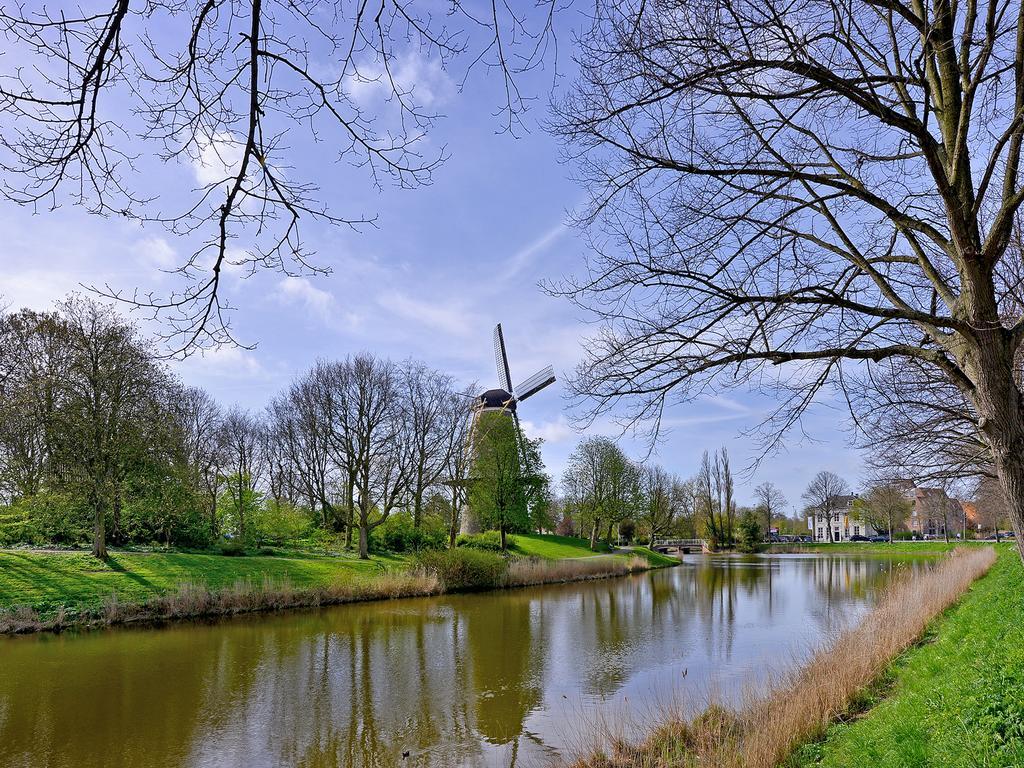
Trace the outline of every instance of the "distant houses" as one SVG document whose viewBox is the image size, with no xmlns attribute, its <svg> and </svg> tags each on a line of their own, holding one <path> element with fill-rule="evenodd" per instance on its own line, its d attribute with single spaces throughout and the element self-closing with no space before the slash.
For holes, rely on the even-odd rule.
<svg viewBox="0 0 1024 768">
<path fill-rule="evenodd" d="M 979 520 L 976 505 L 970 501 L 963 501 L 950 497 L 943 488 L 919 487 L 906 480 L 904 494 L 910 506 L 910 516 L 894 525 L 894 534 L 904 528 L 918 538 L 945 537 L 947 530 L 952 538 L 963 530 L 973 530 L 978 526 Z M 884 535 L 887 531 L 875 529 L 862 515 L 863 506 L 855 503 L 862 498 L 856 494 L 835 496 L 830 504 L 832 512 L 811 508 L 807 510 L 808 528 L 816 542 L 838 542 L 849 541 L 851 537 Z M 831 540 L 828 533 L 830 524 L 832 529 Z"/>
<path fill-rule="evenodd" d="M 822 542 L 834 541 L 835 542 L 850 541 L 852 536 L 877 536 L 876 530 L 858 513 L 855 503 L 860 497 L 855 494 L 834 497 L 831 504 L 832 510 L 831 514 L 813 508 L 809 510 L 808 526 L 815 541 Z M 831 539 L 829 535 L 829 526 L 833 529 Z"/>
<path fill-rule="evenodd" d="M 945 536 L 948 531 L 951 536 L 964 529 L 964 518 L 966 515 L 966 526 L 968 530 L 975 528 L 978 522 L 977 509 L 972 502 L 959 500 L 949 497 L 943 488 L 934 488 L 912 487 L 907 492 L 907 497 L 913 504 L 908 522 L 909 531 L 921 537 L 930 537 Z"/>
</svg>

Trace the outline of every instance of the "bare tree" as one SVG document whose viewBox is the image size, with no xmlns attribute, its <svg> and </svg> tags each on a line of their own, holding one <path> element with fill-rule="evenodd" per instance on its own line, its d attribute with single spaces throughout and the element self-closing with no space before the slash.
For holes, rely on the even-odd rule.
<svg viewBox="0 0 1024 768">
<path fill-rule="evenodd" d="M 395 365 L 362 353 L 347 361 L 348 373 L 338 382 L 346 388 L 339 399 L 342 403 L 343 433 L 348 435 L 347 441 L 353 450 L 347 462 L 354 470 L 354 484 L 359 558 L 368 559 L 370 533 L 387 519 L 393 510 L 407 502 L 411 469 L 410 455 L 401 442 L 401 424 L 402 412 Z"/>
<path fill-rule="evenodd" d="M 995 478 L 983 478 L 978 483 L 974 496 L 979 524 L 992 530 L 998 542 L 1000 538 L 1000 528 L 1009 519 L 1008 506 L 1000 484 Z"/>
<path fill-rule="evenodd" d="M 813 479 L 801 496 L 817 519 L 823 520 L 828 530 L 828 542 L 834 542 L 833 523 L 837 518 L 840 497 L 849 493 L 849 486 L 841 477 L 829 471 L 820 471 Z"/>
<path fill-rule="evenodd" d="M 864 501 L 867 514 L 867 522 L 877 530 L 884 527 L 887 532 L 890 542 L 895 531 L 905 525 L 910 512 L 911 503 L 907 497 L 904 489 L 896 485 L 875 485 L 869 491 Z"/>
<path fill-rule="evenodd" d="M 639 520 L 648 528 L 652 545 L 656 538 L 663 536 L 672 529 L 679 511 L 680 496 L 674 492 L 679 481 L 659 465 L 650 464 L 642 467 L 643 506 Z"/>
<path fill-rule="evenodd" d="M 177 266 L 179 286 L 166 296 L 144 291 L 125 296 L 101 285 L 98 289 L 161 316 L 174 350 L 185 351 L 231 339 L 219 280 L 230 264 L 249 272 L 265 268 L 289 274 L 329 271 L 311 260 L 299 227 L 312 219 L 349 227 L 373 220 L 363 213 L 338 213 L 318 200 L 317 186 L 295 166 L 300 146 L 364 171 L 368 185 L 413 187 L 428 183 L 446 154 L 428 150 L 423 138 L 437 120 L 428 93 L 403 77 L 403 64 L 416 55 L 440 67 L 460 66 L 465 78 L 475 66 L 499 72 L 499 112 L 507 130 L 514 130 L 527 103 L 518 86 L 520 73 L 554 59 L 553 0 L 543 0 L 529 15 L 505 1 L 481 8 L 456 0 L 442 13 L 424 0 L 385 0 L 372 6 L 355 0 L 320 3 L 313 0 L 200 0 L 196 2 L 108 0 L 106 8 L 86 11 L 17 4 L 0 8 L 0 37 L 4 42 L 4 69 L 0 70 L 0 166 L 7 198 L 32 208 L 71 202 L 96 213 L 159 224 L 197 244 L 193 253 Z M 149 169 L 177 163 L 202 165 L 199 184 L 180 209 L 170 209 L 153 188 L 141 185 Z M 359 90 L 380 90 L 385 115 L 367 108 L 354 94 Z"/>
<path fill-rule="evenodd" d="M 1013 525 L 1024 548 L 1024 411 L 1017 365 L 1024 332 L 1017 270 L 1003 268 L 1024 194 L 1020 170 L 1024 126 L 1024 16 L 1011 0 L 972 4 L 816 0 L 795 4 L 772 0 L 730 0 L 666 10 L 662 5 L 610 0 L 598 3 L 597 20 L 581 44 L 579 86 L 560 106 L 558 124 L 594 196 L 586 222 L 592 224 L 594 255 L 589 273 L 559 288 L 607 322 L 575 380 L 575 390 L 592 399 L 591 416 L 626 400 L 631 419 L 658 421 L 669 398 L 693 398 L 710 387 L 751 386 L 779 391 L 783 403 L 766 425 L 765 451 L 775 448 L 821 389 L 844 388 L 845 376 L 886 361 L 912 361 L 953 386 L 969 404 L 1008 499 Z"/>
<path fill-rule="evenodd" d="M 735 514 L 734 486 L 727 454 L 723 448 L 721 452 L 714 455 L 714 459 L 705 451 L 695 480 L 697 517 L 700 519 L 704 534 L 713 548 L 719 546 L 728 546 L 732 541 L 733 521 Z"/>
<path fill-rule="evenodd" d="M 779 488 L 773 482 L 767 481 L 757 486 L 754 491 L 757 507 L 765 516 L 766 523 L 765 534 L 770 533 L 772 520 L 783 512 L 787 503 L 785 496 Z"/>
<path fill-rule="evenodd" d="M 193 473 L 192 481 L 196 488 L 202 488 L 208 504 L 210 536 L 218 535 L 218 496 L 222 480 L 222 472 L 226 457 L 222 440 L 224 433 L 221 428 L 222 413 L 218 404 L 206 391 L 196 387 L 182 388 L 172 404 L 172 409 L 180 428 L 188 463 Z"/>
<path fill-rule="evenodd" d="M 235 406 L 224 417 L 220 426 L 220 439 L 225 451 L 225 468 L 227 475 L 224 479 L 224 485 L 233 507 L 235 518 L 235 533 L 243 542 L 247 534 L 247 516 L 252 510 L 255 495 L 263 478 L 265 468 L 264 437 L 265 425 L 256 415 Z"/>
<path fill-rule="evenodd" d="M 449 466 L 452 452 L 464 450 L 456 440 L 460 425 L 465 422 L 465 406 L 454 394 L 454 382 L 452 378 L 416 361 L 407 360 L 398 368 L 397 383 L 401 413 L 402 441 L 409 455 L 411 474 L 409 481 L 414 527 L 420 527 L 425 496 L 430 489 L 436 486 Z"/>
</svg>

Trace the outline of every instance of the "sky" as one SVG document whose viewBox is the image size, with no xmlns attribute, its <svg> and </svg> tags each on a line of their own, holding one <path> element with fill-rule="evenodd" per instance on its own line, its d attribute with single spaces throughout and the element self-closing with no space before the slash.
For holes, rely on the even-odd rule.
<svg viewBox="0 0 1024 768">
<path fill-rule="evenodd" d="M 375 214 L 376 222 L 357 231 L 315 223 L 304 230 L 319 263 L 331 267 L 330 276 L 297 277 L 264 271 L 249 277 L 229 272 L 225 289 L 233 305 L 234 336 L 253 348 L 223 347 L 171 364 L 186 384 L 204 386 L 223 404 L 258 409 L 319 358 L 332 359 L 363 351 L 397 359 L 416 357 L 466 383 L 497 384 L 490 337 L 495 323 L 502 322 L 514 383 L 551 363 L 560 381 L 520 406 L 526 433 L 544 439 L 543 454 L 548 470 L 557 478 L 582 434 L 620 435 L 617 425 L 605 420 L 580 433 L 564 381 L 580 358 L 592 320 L 564 300 L 547 295 L 539 285 L 582 271 L 587 249 L 578 231 L 565 223 L 585 193 L 572 179 L 572 164 L 562 162 L 559 141 L 543 129 L 553 85 L 550 68 L 524 77 L 523 90 L 537 96 L 515 137 L 504 131 L 495 115 L 500 81 L 479 71 L 465 82 L 430 57 L 411 52 L 401 68 L 407 85 L 443 117 L 424 141 L 424 150 L 444 148 L 449 156 L 429 186 L 416 189 L 375 188 L 355 170 L 333 163 L 324 147 L 299 146 L 298 164 L 317 168 L 325 201 L 345 214 L 355 208 Z M 0 229 L 4 234 L 0 303 L 43 310 L 81 286 L 105 282 L 114 287 L 168 290 L 175 278 L 165 272 L 191 251 L 188 245 L 161 228 L 91 215 L 71 205 L 37 213 L 5 201 L 0 202 Z M 745 469 L 759 453 L 757 441 L 746 436 L 775 405 L 761 393 L 729 391 L 672 407 L 652 459 L 685 477 L 695 473 L 702 451 L 727 447 L 735 468 Z M 768 479 L 782 488 L 792 512 L 802 507 L 799 496 L 816 471 L 829 468 L 859 486 L 861 461 L 848 444 L 844 410 L 826 400 L 814 407 L 783 450 L 739 478 L 738 501 L 751 504 L 753 486 Z M 196 162 L 154 168 L 152 181 L 170 201 L 184 195 L 210 171 Z M 648 442 L 623 435 L 622 446 L 637 459 L 648 454 Z M 386 118 L 389 106 L 369 87 L 357 95 Z"/>
</svg>

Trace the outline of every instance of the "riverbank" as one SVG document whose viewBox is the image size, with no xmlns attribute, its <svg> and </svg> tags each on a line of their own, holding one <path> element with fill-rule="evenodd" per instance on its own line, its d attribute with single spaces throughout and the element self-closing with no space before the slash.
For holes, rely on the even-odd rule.
<svg viewBox="0 0 1024 768">
<path fill-rule="evenodd" d="M 988 603 L 995 591 L 1019 603 L 1010 620 L 1020 624 L 1019 592 L 1000 580 L 1003 569 L 1021 571 L 1015 548 L 1006 546 L 998 555 L 992 546 L 959 548 L 925 575 L 894 583 L 863 620 L 817 652 L 808 663 L 775 682 L 767 692 L 736 710 L 713 706 L 693 719 L 674 718 L 657 725 L 641 743 L 614 742 L 576 760 L 575 768 L 657 768 L 690 765 L 753 768 L 768 768 L 779 765 L 863 765 L 871 761 L 860 748 L 864 742 L 847 744 L 849 763 L 832 761 L 828 739 L 814 752 L 808 744 L 822 737 L 835 721 L 855 719 L 869 701 L 888 690 L 889 671 L 898 667 L 908 648 L 917 647 L 926 630 L 944 633 L 946 623 L 967 606 L 986 614 L 999 610 Z M 955 642 L 971 647 L 972 632 L 999 642 L 1001 621 L 990 626 L 971 621 L 971 631 L 961 631 Z M 890 740 L 904 741 L 903 729 L 917 729 L 927 739 L 927 725 L 915 723 L 912 713 L 891 721 Z M 930 701 L 948 720 L 947 729 L 962 728 L 956 701 Z M 997 715 L 984 726 L 990 738 L 996 738 L 1002 720 Z M 921 766 L 929 764 L 908 758 L 878 765 Z M 941 655 L 926 660 L 935 675 L 943 668 Z M 960 606 L 936 623 L 936 618 L 968 592 Z M 998 562 L 995 572 L 972 590 L 972 584 Z M 876 744 L 876 750 L 885 750 L 888 745 Z M 933 765 L 956 765 L 944 760 Z M 1024 719 L 1010 720 L 1011 724 L 1024 723 Z"/>
<path fill-rule="evenodd" d="M 895 660 L 865 696 L 860 710 L 832 725 L 820 740 L 804 745 L 791 759 L 790 766 L 827 766 L 831 768 L 858 768 L 864 764 L 879 768 L 967 766 L 1007 767 L 1024 765 L 1024 569 L 1013 544 L 999 546 L 999 560 L 956 606 L 928 628 L 924 640 Z"/>
<path fill-rule="evenodd" d="M 350 602 L 440 594 L 447 591 L 442 578 L 416 567 L 410 555 L 381 554 L 364 561 L 346 553 L 333 556 L 301 553 L 273 556 L 243 556 L 166 552 L 114 552 L 103 562 L 84 552 L 53 552 L 17 550 L 0 552 L 0 633 L 22 633 L 168 621 L 340 604 Z M 632 551 L 595 556 L 582 540 L 534 535 L 517 537 L 518 552 L 498 588 L 606 577 L 673 564 L 678 561 L 648 552 Z"/>
</svg>

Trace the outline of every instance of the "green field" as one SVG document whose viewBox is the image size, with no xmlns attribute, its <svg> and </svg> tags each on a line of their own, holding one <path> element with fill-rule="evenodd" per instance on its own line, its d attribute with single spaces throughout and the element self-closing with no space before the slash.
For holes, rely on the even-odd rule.
<svg viewBox="0 0 1024 768">
<path fill-rule="evenodd" d="M 589 547 L 589 543 L 586 539 L 564 536 L 533 534 L 516 534 L 514 537 L 517 553 L 549 559 L 557 559 L 587 557 L 604 552 L 609 552 L 610 548 L 602 542 L 595 553 Z"/>
<path fill-rule="evenodd" d="M 823 741 L 803 747 L 793 759 L 793 765 L 838 768 L 930 768 L 1004 767 L 1024 765 L 1024 569 L 1013 544 L 999 546 L 1000 558 L 987 575 L 978 581 L 958 604 L 933 623 L 922 642 L 896 659 L 865 704 L 875 706 L 832 727 Z"/>
<path fill-rule="evenodd" d="M 22 606 L 29 606 L 45 613 L 61 607 L 97 607 L 114 592 L 122 602 L 141 602 L 156 595 L 174 590 L 184 582 L 203 584 L 213 589 L 228 587 L 238 583 L 288 582 L 298 588 L 322 586 L 362 577 L 370 577 L 384 570 L 404 567 L 410 561 L 408 556 L 375 553 L 369 561 L 361 561 L 352 553 L 332 556 L 304 553 L 292 553 L 273 556 L 226 556 L 222 554 L 113 552 L 107 562 L 99 561 L 86 552 L 53 552 L 10 550 L 0 552 L 0 609 Z M 517 554 L 548 559 L 579 558 L 594 556 L 585 540 L 566 537 L 529 534 L 515 536 Z M 675 564 L 675 560 L 638 549 L 636 553 L 647 558 L 652 566 Z"/>
<path fill-rule="evenodd" d="M 137 602 L 174 589 L 184 582 L 201 583 L 215 589 L 246 581 L 259 584 L 268 579 L 277 582 L 288 581 L 296 587 L 310 587 L 373 574 L 383 569 L 401 566 L 406 560 L 392 555 L 374 556 L 370 561 L 360 561 L 355 556 L 331 557 L 314 555 L 264 556 L 226 556 L 218 554 L 154 553 L 113 552 L 105 563 L 84 552 L 2 551 L 0 555 L 0 609 L 24 604 L 43 611 L 61 606 L 96 606 L 114 592 L 122 601 Z"/>
<path fill-rule="evenodd" d="M 610 547 L 603 542 L 599 544 L 596 552 L 590 549 L 588 540 L 574 537 L 533 534 L 515 534 L 516 554 L 552 559 L 575 559 L 613 553 Z M 679 560 L 653 552 L 643 547 L 637 547 L 633 549 L 616 550 L 614 554 L 624 556 L 636 555 L 645 558 L 652 567 L 678 566 Z"/>
</svg>

